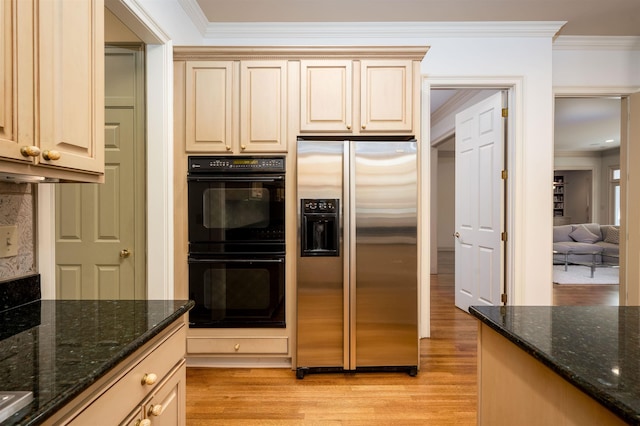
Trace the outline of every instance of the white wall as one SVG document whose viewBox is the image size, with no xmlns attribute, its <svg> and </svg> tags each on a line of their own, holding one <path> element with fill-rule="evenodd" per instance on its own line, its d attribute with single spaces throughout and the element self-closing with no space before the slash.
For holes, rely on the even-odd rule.
<svg viewBox="0 0 640 426">
<path fill-rule="evenodd" d="M 455 153 L 452 151 L 438 151 L 437 186 L 437 250 L 455 250 L 455 243 L 453 235 L 455 231 Z"/>
</svg>

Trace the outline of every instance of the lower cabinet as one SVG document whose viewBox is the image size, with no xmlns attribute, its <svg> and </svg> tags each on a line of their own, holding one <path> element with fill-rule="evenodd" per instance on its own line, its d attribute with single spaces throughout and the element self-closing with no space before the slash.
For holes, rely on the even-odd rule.
<svg viewBox="0 0 640 426">
<path fill-rule="evenodd" d="M 185 392 L 186 370 L 185 361 L 183 360 L 163 383 L 159 385 L 157 391 L 146 401 L 135 409 L 121 424 L 129 426 L 160 426 L 165 425 L 170 426 L 185 425 Z"/>
<path fill-rule="evenodd" d="M 175 325 L 170 327 L 117 366 L 106 376 L 67 405 L 50 424 L 63 425 L 135 425 L 142 426 L 161 425 L 184 426 L 186 421 L 186 326 L 184 321 L 178 321 Z"/>
</svg>

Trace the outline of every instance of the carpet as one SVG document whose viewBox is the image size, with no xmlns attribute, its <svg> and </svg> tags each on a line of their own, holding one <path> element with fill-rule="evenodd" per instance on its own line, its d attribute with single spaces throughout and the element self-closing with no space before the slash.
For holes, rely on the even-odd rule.
<svg viewBox="0 0 640 426">
<path fill-rule="evenodd" d="M 590 276 L 590 267 L 579 265 L 569 265 L 566 273 L 564 270 L 564 265 L 553 265 L 553 282 L 556 284 L 574 284 L 578 285 L 587 284 L 619 284 L 619 268 L 605 267 L 596 268 L 592 279 Z"/>
</svg>

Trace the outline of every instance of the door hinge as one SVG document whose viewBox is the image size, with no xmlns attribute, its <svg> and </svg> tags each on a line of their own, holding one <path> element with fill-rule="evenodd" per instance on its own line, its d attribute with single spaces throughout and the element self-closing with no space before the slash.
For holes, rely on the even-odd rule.
<svg viewBox="0 0 640 426">
<path fill-rule="evenodd" d="M 508 108 L 502 108 L 502 117 L 504 118 L 508 117 Z"/>
<path fill-rule="evenodd" d="M 507 170 L 502 170 L 501 173 L 501 177 L 504 181 L 505 180 L 508 178 L 508 174 Z"/>
<path fill-rule="evenodd" d="M 507 302 L 507 294 L 505 293 L 504 292 L 501 296 L 501 302 L 504 304 L 508 303 Z"/>
<path fill-rule="evenodd" d="M 507 241 L 507 232 L 501 232 L 501 241 Z"/>
</svg>

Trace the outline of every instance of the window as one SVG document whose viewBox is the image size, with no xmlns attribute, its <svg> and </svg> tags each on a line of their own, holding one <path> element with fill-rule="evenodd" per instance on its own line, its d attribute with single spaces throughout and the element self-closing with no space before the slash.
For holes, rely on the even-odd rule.
<svg viewBox="0 0 640 426">
<path fill-rule="evenodd" d="M 613 220 L 613 225 L 620 225 L 620 169 L 618 165 L 614 167 L 610 168 L 610 207 L 610 213 Z"/>
</svg>

